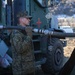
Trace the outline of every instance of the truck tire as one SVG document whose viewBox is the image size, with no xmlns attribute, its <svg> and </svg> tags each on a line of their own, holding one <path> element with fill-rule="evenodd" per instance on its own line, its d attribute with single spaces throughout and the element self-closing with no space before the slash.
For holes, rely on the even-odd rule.
<svg viewBox="0 0 75 75">
<path fill-rule="evenodd" d="M 62 43 L 59 39 L 55 38 L 54 38 L 50 39 L 50 40 L 48 44 L 48 49 L 46 55 L 46 59 L 47 57 L 46 63 L 41 65 L 41 67 L 44 72 L 45 73 L 49 73 L 54 74 L 58 72 L 59 72 L 63 65 L 63 47 Z"/>
</svg>

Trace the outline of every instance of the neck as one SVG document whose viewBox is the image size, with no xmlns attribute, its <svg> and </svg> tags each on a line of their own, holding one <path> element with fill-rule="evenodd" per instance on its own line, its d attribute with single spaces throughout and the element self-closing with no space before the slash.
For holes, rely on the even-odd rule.
<svg viewBox="0 0 75 75">
<path fill-rule="evenodd" d="M 23 27 L 26 27 L 26 25 L 22 23 L 18 24 Z"/>
</svg>

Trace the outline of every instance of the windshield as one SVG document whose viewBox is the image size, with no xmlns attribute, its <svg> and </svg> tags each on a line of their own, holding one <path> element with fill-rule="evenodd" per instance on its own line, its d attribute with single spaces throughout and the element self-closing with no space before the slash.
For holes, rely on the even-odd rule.
<svg viewBox="0 0 75 75">
<path fill-rule="evenodd" d="M 34 0 L 42 7 L 47 7 L 48 0 Z"/>
</svg>

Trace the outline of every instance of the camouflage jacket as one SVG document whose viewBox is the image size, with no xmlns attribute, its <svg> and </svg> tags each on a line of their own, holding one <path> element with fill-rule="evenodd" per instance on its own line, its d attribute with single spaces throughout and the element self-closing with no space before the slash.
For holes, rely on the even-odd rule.
<svg viewBox="0 0 75 75">
<path fill-rule="evenodd" d="M 13 62 L 12 66 L 13 70 L 13 75 L 23 75 L 34 72 L 35 68 L 34 70 L 34 53 L 32 39 L 27 35 L 25 35 L 21 32 L 17 30 L 13 30 L 15 31 L 12 31 L 10 40 L 12 48 L 12 52 Z"/>
</svg>

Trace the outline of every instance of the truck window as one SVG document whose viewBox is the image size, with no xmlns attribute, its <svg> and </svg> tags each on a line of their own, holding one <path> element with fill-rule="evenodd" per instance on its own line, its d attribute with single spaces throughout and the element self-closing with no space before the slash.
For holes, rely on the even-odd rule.
<svg viewBox="0 0 75 75">
<path fill-rule="evenodd" d="M 42 7 L 47 7 L 47 0 L 33 0 L 36 2 Z"/>
</svg>

